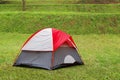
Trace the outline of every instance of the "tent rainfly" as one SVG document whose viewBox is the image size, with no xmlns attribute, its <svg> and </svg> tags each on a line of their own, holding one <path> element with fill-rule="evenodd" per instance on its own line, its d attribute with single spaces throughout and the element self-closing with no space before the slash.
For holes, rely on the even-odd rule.
<svg viewBox="0 0 120 80">
<path fill-rule="evenodd" d="M 13 65 L 14 66 L 22 66 L 31 67 L 44 68 L 50 70 L 62 67 L 74 65 L 80 65 L 84 64 L 81 58 L 78 53 L 77 48 L 71 36 L 70 35 L 65 33 L 65 32 L 58 30 L 54 28 L 47 28 L 40 30 L 35 33 L 28 38 L 28 39 L 23 45 L 20 52 L 21 52 L 17 59 Z"/>
</svg>

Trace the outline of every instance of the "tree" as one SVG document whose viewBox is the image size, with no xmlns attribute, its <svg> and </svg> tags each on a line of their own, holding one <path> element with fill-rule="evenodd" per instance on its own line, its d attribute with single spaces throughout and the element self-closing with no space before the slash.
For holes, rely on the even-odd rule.
<svg viewBox="0 0 120 80">
<path fill-rule="evenodd" d="M 26 9 L 26 0 L 22 0 L 22 10 L 25 11 Z"/>
</svg>

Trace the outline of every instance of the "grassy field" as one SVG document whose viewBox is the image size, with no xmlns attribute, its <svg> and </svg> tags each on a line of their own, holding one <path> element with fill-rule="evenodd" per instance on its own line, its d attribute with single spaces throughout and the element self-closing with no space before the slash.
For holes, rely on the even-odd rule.
<svg viewBox="0 0 120 80">
<path fill-rule="evenodd" d="M 0 31 L 3 32 L 11 32 L 28 33 L 32 33 L 39 29 L 47 27 L 54 27 L 62 30 L 72 34 L 87 34 L 91 33 L 100 34 L 104 34 L 108 33 L 115 34 L 119 34 L 120 32 L 120 4 L 58 4 L 28 4 L 27 6 L 27 10 L 24 12 L 21 11 L 21 4 L 4 4 L 0 5 Z"/>
<path fill-rule="evenodd" d="M 78 4 L 78 1 L 79 0 L 27 0 L 26 12 L 25 10 L 23 13 L 20 0 L 8 0 L 12 2 L 5 4 L 0 4 L 0 80 L 120 80 L 120 4 Z M 72 35 L 78 47 L 79 52 L 85 64 L 85 65 L 80 66 L 76 66 L 54 70 L 52 71 L 41 69 L 30 68 L 14 67 L 12 65 L 16 57 L 19 53 L 19 51 L 24 41 L 34 32 L 40 29 L 47 27 L 52 27 L 63 30 L 64 31 Z M 89 0 L 80 0 L 83 1 L 91 1 Z M 120 0 L 113 0 L 116 1 L 120 2 Z M 79 2 L 80 3 L 87 3 L 85 2 Z"/>
<path fill-rule="evenodd" d="M 49 12 L 47 11 L 54 12 L 87 12 L 91 13 L 89 12 L 94 13 L 119 13 L 120 11 L 120 4 L 28 4 L 26 7 L 26 11 L 30 11 L 45 12 Z M 20 4 L 1 4 L 0 7 L 0 12 L 7 11 L 7 12 L 10 11 L 10 12 L 13 11 L 22 11 L 22 5 Z"/>
<path fill-rule="evenodd" d="M 114 4 L 112 3 L 118 4 L 116 3 L 120 3 L 120 0 L 26 0 L 27 4 L 103 4 L 107 3 L 106 4 L 111 3 Z M 5 1 L 7 1 L 7 3 L 19 3 L 23 1 L 19 0 L 3 0 L 0 2 Z"/>
<path fill-rule="evenodd" d="M 5 4 L 1 4 L 0 7 L 0 31 L 3 32 L 11 32 L 28 33 L 32 33 L 39 29 L 47 27 L 54 27 L 62 30 L 72 34 L 87 34 L 91 33 L 100 34 L 109 34 L 107 33 L 115 34 L 119 34 L 120 32 L 120 4 L 75 4 L 71 3 L 67 4 L 56 4 L 54 3 L 59 2 L 63 3 L 66 0 L 46 0 L 43 5 L 41 2 L 43 2 L 38 0 L 37 0 L 33 2 L 32 0 L 28 0 L 27 3 L 26 11 L 22 12 L 22 6 L 19 0 L 17 0 L 17 3 Z M 71 1 L 76 1 L 74 0 L 68 0 Z M 47 2 L 50 3 L 50 4 L 47 4 Z M 51 4 L 52 2 L 54 4 Z M 9 0 L 12 1 L 14 0 Z M 33 4 L 30 4 L 31 3 Z M 37 4 L 38 3 L 40 4 Z"/>
<path fill-rule="evenodd" d="M 97 35 L 99 34 L 80 35 L 73 35 L 73 37 L 78 47 L 79 52 L 82 57 L 82 58 L 84 61 L 85 65 L 81 66 L 76 66 L 65 68 L 63 68 L 51 71 L 47 70 L 30 68 L 14 67 L 12 65 L 16 56 L 19 54 L 19 50 L 23 43 L 27 38 L 31 34 L 28 34 L 10 33 L 0 32 L 0 80 L 31 80 L 29 79 L 36 80 L 119 80 L 120 78 L 120 62 L 119 64 L 120 58 L 120 39 L 120 35 L 106 34 L 105 35 L 101 34 Z"/>
<path fill-rule="evenodd" d="M 1 23 L 0 30 L 2 32 L 11 32 L 28 33 L 32 33 L 42 28 L 49 27 L 54 27 L 62 30 L 72 34 L 90 34 L 88 33 L 104 34 L 108 33 L 115 34 L 119 34 L 120 32 L 120 14 L 118 13 L 105 13 L 107 14 L 99 13 L 85 13 L 67 12 L 49 12 L 50 13 L 44 12 L 25 12 L 13 12 L 15 13 L 8 12 L 2 13 L 0 13 L 0 25 Z"/>
</svg>

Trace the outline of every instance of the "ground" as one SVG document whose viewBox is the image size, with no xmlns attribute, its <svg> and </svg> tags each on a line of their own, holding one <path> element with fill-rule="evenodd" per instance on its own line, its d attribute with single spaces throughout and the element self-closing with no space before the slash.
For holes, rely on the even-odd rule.
<svg viewBox="0 0 120 80">
<path fill-rule="evenodd" d="M 120 39 L 120 35 L 108 34 L 96 34 L 78 35 L 72 35 L 77 45 L 79 53 L 82 57 L 83 61 L 84 61 L 85 65 L 76 66 L 64 68 L 62 68 L 50 71 L 51 70 L 38 69 L 32 68 L 14 67 L 11 65 L 13 64 L 16 57 L 19 53 L 19 51 L 23 43 L 31 34 L 10 33 L 1 32 L 0 33 L 0 74 L 0 80 L 31 80 L 29 79 L 36 80 L 119 80 L 120 78 L 120 68 L 119 70 L 120 65 L 119 61 L 120 61 Z"/>
<path fill-rule="evenodd" d="M 22 5 L 20 0 L 8 0 L 11 1 L 5 4 L 0 4 L 0 80 L 120 80 L 120 3 L 113 4 L 77 4 L 78 0 L 27 0 L 26 11 L 22 11 Z M 21 46 L 29 36 L 33 33 L 38 30 L 46 27 L 50 27 L 59 29 L 71 34 L 78 48 L 79 54 L 82 58 L 85 64 L 85 65 L 76 66 L 64 68 L 62 68 L 54 70 L 48 70 L 32 68 L 14 67 L 12 66 L 17 56 L 19 55 Z M 113 0 L 116 1 L 120 2 L 120 0 Z M 85 1 L 89 1 L 91 0 L 87 0 Z M 81 2 L 79 3 L 83 3 L 85 2 Z M 85 0 L 80 0 L 83 1 Z"/>
</svg>

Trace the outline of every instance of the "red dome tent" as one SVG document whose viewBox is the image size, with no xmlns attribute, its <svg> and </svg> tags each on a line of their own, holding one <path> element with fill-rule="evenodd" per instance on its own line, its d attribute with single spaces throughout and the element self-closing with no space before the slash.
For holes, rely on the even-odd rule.
<svg viewBox="0 0 120 80">
<path fill-rule="evenodd" d="M 17 60 L 15 61 L 14 66 L 22 66 L 35 67 L 39 67 L 47 69 L 54 69 L 60 67 L 72 65 L 77 64 L 83 64 L 83 63 L 79 55 L 78 54 L 77 48 L 72 38 L 69 34 L 66 34 L 66 33 L 56 29 L 52 28 L 48 28 L 40 30 L 29 37 L 27 41 L 26 41 L 22 47 L 21 52 Z"/>
</svg>

